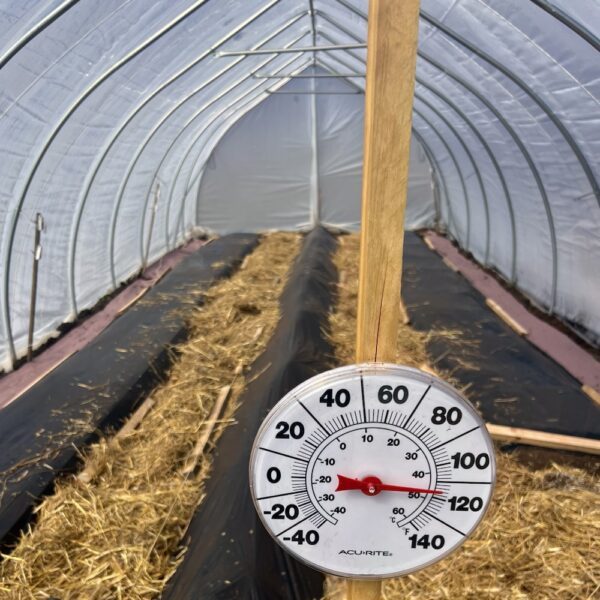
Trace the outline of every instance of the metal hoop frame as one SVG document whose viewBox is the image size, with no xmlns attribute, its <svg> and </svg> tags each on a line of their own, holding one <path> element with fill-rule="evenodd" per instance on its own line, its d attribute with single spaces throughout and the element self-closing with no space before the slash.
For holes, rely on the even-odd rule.
<svg viewBox="0 0 600 600">
<path fill-rule="evenodd" d="M 211 0 L 198 0 L 97 76 L 77 97 L 60 118 L 36 155 L 18 198 L 17 207 L 8 214 L 8 233 L 5 244 L 6 262 L 1 293 L 3 303 L 2 318 L 6 333 L 11 361 L 15 362 L 16 356 L 10 316 L 10 297 L 9 282 L 15 233 L 25 200 L 39 168 L 49 149 L 72 115 L 99 86 L 132 60 L 199 9 L 208 4 Z M 567 127 L 543 99 L 526 82 L 495 59 L 433 16 L 421 9 L 420 17 L 426 22 L 502 74 L 529 96 L 558 130 L 576 157 L 600 206 L 600 187 L 587 158 Z M 69 280 L 72 309 L 77 313 L 77 302 L 74 277 L 75 263 L 74 259 L 83 210 L 95 178 L 111 148 L 130 122 L 153 98 L 221 45 L 277 4 L 280 0 L 272 0 L 221 40 L 145 98 L 121 124 L 109 143 L 105 145 L 92 170 L 88 172 L 84 186 L 85 191 L 79 198 L 69 257 Z M 539 171 L 516 133 L 486 99 L 459 77 L 419 51 L 419 56 L 439 69 L 474 95 L 492 111 L 512 137 L 527 161 L 541 195 L 549 224 L 553 261 L 551 313 L 555 307 L 557 291 L 557 241 L 551 207 Z M 486 150 L 500 179 L 509 207 L 513 239 L 512 280 L 516 280 L 517 247 L 514 210 L 509 190 L 501 168 L 491 149 L 475 125 L 446 95 L 422 81 L 418 82 L 433 93 L 454 110 L 476 135 Z M 0 68 L 7 64 L 20 50 L 57 19 L 77 4 L 80 0 L 65 0 L 31 29 L 18 39 L 0 58 Z M 547 0 L 529 0 L 541 9 L 551 15 L 597 50 L 600 50 L 600 40 L 582 25 Z M 484 183 L 474 158 L 463 139 L 445 117 L 422 97 L 418 98 L 449 127 L 457 138 L 472 162 L 482 191 L 486 214 L 486 263 L 489 256 L 489 206 Z M 311 20 L 314 46 L 317 32 L 316 17 L 320 16 L 344 33 L 358 39 L 323 11 L 315 9 L 310 0 L 308 14 Z M 366 21 L 366 14 L 346 0 L 334 0 L 339 4 Z M 114 233 L 111 225 L 111 273 L 114 283 Z M 459 170 L 467 204 L 468 198 L 464 179 Z M 140 239 L 142 256 L 144 223 L 142 223 Z M 307 13 L 304 11 L 295 18 L 294 23 Z M 176 176 L 171 191 L 172 196 L 177 180 Z M 470 238 L 467 225 L 467 247 Z M 166 224 L 168 246 L 168 216 Z M 426 148 L 431 161 L 431 150 Z"/>
<path fill-rule="evenodd" d="M 96 178 L 108 155 L 124 131 L 137 115 L 156 97 L 212 54 L 216 50 L 275 6 L 280 0 L 273 0 L 272 2 L 237 26 L 233 30 L 195 58 L 187 65 L 178 71 L 142 100 L 121 123 L 111 137 L 99 152 L 93 166 L 89 169 L 79 195 L 75 210 L 76 215 L 72 228 L 69 244 L 69 255 L 68 276 L 70 289 L 72 311 L 76 315 L 78 311 L 76 294 L 75 273 L 75 258 L 82 217 L 90 195 L 90 191 Z M 294 18 L 287 21 L 290 25 L 303 16 L 303 11 Z"/>
</svg>

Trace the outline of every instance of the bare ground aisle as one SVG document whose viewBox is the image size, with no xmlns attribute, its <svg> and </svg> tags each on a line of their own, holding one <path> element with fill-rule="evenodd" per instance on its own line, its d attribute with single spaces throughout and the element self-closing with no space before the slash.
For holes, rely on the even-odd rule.
<svg viewBox="0 0 600 600">
<path fill-rule="evenodd" d="M 522 464 L 511 455 L 498 451 L 498 481 L 491 509 L 478 531 L 457 552 L 439 563 L 417 574 L 386 581 L 384 588 L 384 600 L 480 599 L 484 598 L 513 599 L 592 599 L 600 593 L 600 481 L 597 475 L 584 470 L 562 464 L 560 453 L 551 454 L 555 462 L 536 470 Z M 358 235 L 342 236 L 335 260 L 340 276 L 337 307 L 331 319 L 331 333 L 338 364 L 354 363 L 354 350 L 358 272 Z M 398 341 L 398 362 L 418 367 L 431 363 L 426 350 L 426 343 L 449 336 L 460 353 L 461 331 L 417 331 L 401 323 Z M 326 587 L 325 600 L 344 600 L 346 587 L 340 579 L 328 577 Z M 443 377 L 452 381 L 451 373 L 440 373 Z"/>
<path fill-rule="evenodd" d="M 233 394 L 221 425 L 232 421 L 236 398 L 243 387 L 245 370 L 263 350 L 279 319 L 279 299 L 288 270 L 300 248 L 300 236 L 293 234 L 273 234 L 266 237 L 233 277 L 220 283 L 210 290 L 203 306 L 192 314 L 189 340 L 174 349 L 178 355 L 166 381 L 151 396 L 153 406 L 138 428 L 119 438 L 105 439 L 91 448 L 84 462 L 89 484 L 73 477 L 60 481 L 55 492 L 38 507 L 36 523 L 24 533 L 15 549 L 0 564 L 0 597 L 10 599 L 37 599 L 54 597 L 62 599 L 147 599 L 156 597 L 179 562 L 177 554 L 182 535 L 196 507 L 203 497 L 204 482 L 210 473 L 211 460 L 207 453 L 200 457 L 198 472 L 190 476 L 183 473 L 204 425 L 223 386 L 233 384 Z"/>
</svg>

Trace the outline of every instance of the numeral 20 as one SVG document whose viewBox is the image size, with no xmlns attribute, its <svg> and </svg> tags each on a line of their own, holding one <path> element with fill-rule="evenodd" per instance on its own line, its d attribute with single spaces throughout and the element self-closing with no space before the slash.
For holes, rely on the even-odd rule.
<svg viewBox="0 0 600 600">
<path fill-rule="evenodd" d="M 304 433 L 304 425 L 300 422 L 294 422 L 290 424 L 282 421 L 276 424 L 276 428 L 278 431 L 275 437 L 281 439 L 289 439 L 291 435 L 291 437 L 295 439 L 299 439 L 303 437 Z"/>
</svg>

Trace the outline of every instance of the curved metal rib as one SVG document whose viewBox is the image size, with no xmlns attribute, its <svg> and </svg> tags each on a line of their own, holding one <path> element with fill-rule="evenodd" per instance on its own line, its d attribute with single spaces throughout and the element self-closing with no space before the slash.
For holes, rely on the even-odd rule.
<svg viewBox="0 0 600 600">
<path fill-rule="evenodd" d="M 549 200 L 542 178 L 532 157 L 516 132 L 510 124 L 493 104 L 475 88 L 469 83 L 423 52 L 419 52 L 419 57 L 426 61 L 452 79 L 470 93 L 489 110 L 508 133 L 521 152 L 533 176 L 542 200 L 548 223 L 552 256 L 552 291 L 549 312 L 552 313 L 556 302 L 558 269 L 558 254 L 556 233 L 552 211 Z"/>
<path fill-rule="evenodd" d="M 41 146 L 40 152 L 35 156 L 31 170 L 25 180 L 23 188 L 17 195 L 18 199 L 16 210 L 9 213 L 8 222 L 8 233 L 6 237 L 5 250 L 2 254 L 5 258 L 5 268 L 1 293 L 2 297 L 2 316 L 7 337 L 11 359 L 13 363 L 16 359 L 16 355 L 10 319 L 10 296 L 9 285 L 12 256 L 16 227 L 23 207 L 24 201 L 39 167 L 50 147 L 69 119 L 77 109 L 98 87 L 147 48 L 154 44 L 171 30 L 211 0 L 197 0 L 193 4 L 131 51 L 112 65 L 87 86 L 77 97 L 59 119 L 47 138 Z"/>
<path fill-rule="evenodd" d="M 420 14 L 421 18 L 441 31 L 450 38 L 490 65 L 508 78 L 530 97 L 541 109 L 557 128 L 577 158 L 588 180 L 600 207 L 600 188 L 590 165 L 577 143 L 569 131 L 543 99 L 524 81 L 491 56 L 483 51 L 434 17 L 421 9 Z"/>
<path fill-rule="evenodd" d="M 457 233 L 456 223 L 452 216 L 446 180 L 438 162 L 433 152 L 429 147 L 424 138 L 417 130 L 413 125 L 412 132 L 423 148 L 431 165 L 434 176 L 438 175 L 442 184 L 443 193 L 446 199 L 446 204 L 448 212 L 448 224 L 454 221 L 454 226 Z M 441 208 L 440 212 L 439 216 L 441 216 Z"/>
<path fill-rule="evenodd" d="M 452 151 L 451 147 L 430 120 L 419 110 L 413 107 L 413 112 L 421 118 L 437 136 L 440 139 L 453 163 L 458 174 L 460 183 L 464 194 L 466 215 L 466 239 L 464 244 L 460 244 L 466 249 L 469 249 L 471 217 L 470 212 L 470 202 L 463 174 L 458 162 Z"/>
<path fill-rule="evenodd" d="M 416 80 L 420 85 L 426 88 L 455 111 L 470 128 L 486 151 L 495 169 L 501 184 L 506 200 L 511 226 L 511 238 L 512 244 L 510 281 L 513 285 L 516 280 L 516 268 L 517 246 L 516 228 L 514 210 L 511 195 L 503 172 L 498 162 L 494 153 L 485 138 L 470 119 L 449 97 L 426 82 L 421 78 L 417 76 Z"/>
<path fill-rule="evenodd" d="M 471 163 L 480 187 L 482 193 L 484 208 L 486 226 L 484 260 L 484 266 L 488 266 L 489 258 L 490 234 L 490 224 L 489 205 L 486 190 L 479 170 L 476 161 L 466 143 L 456 129 L 444 115 L 433 105 L 421 95 L 415 91 L 415 97 L 432 111 L 452 132 L 458 140 L 469 159 Z"/>
<path fill-rule="evenodd" d="M 217 49 L 230 40 L 273 7 L 277 5 L 280 0 L 272 0 L 269 4 L 234 28 L 225 36 L 203 51 L 187 65 L 163 82 L 137 105 L 121 123 L 97 154 L 94 163 L 88 171 L 83 185 L 79 194 L 75 210 L 75 218 L 73 222 L 69 242 L 69 252 L 68 274 L 71 303 L 73 314 L 78 314 L 75 275 L 75 257 L 83 213 L 88 201 L 91 189 L 100 170 L 106 158 L 124 131 L 133 120 L 154 98 L 212 54 Z M 304 16 L 306 11 L 302 11 L 288 21 L 267 38 L 267 41 Z M 198 90 L 196 89 L 187 96 L 185 101 Z M 143 260 L 144 249 L 143 245 L 141 251 Z"/>
<path fill-rule="evenodd" d="M 4 67 L 18 52 L 40 33 L 66 12 L 81 0 L 66 0 L 47 15 L 29 31 L 15 42 L 0 58 L 0 69 Z"/>
<path fill-rule="evenodd" d="M 600 51 L 600 40 L 590 31 L 581 24 L 573 19 L 566 13 L 546 0 L 529 0 L 543 10 L 554 17 L 582 38 L 597 51 Z"/>
<path fill-rule="evenodd" d="M 187 159 L 191 153 L 197 142 L 213 123 L 217 121 L 222 115 L 233 107 L 239 100 L 244 98 L 250 93 L 262 86 L 267 89 L 274 86 L 260 82 L 239 98 L 232 102 L 214 116 L 211 119 L 207 124 L 202 127 L 199 133 L 195 135 L 187 150 L 180 161 L 176 170 L 170 186 L 169 197 L 167 204 L 165 223 L 166 223 L 166 230 L 167 244 L 169 244 L 169 217 L 177 182 L 180 176 L 183 167 Z M 276 69 L 276 74 L 297 60 L 303 55 L 292 59 Z M 165 154 L 165 158 L 175 145 L 177 138 L 169 147 Z M 182 200 L 183 205 L 187 196 L 188 189 L 186 186 Z M 252 77 L 253 72 L 257 72 L 253 69 L 244 79 L 245 80 Z M 153 179 L 156 179 L 163 162 L 162 160 L 161 164 L 157 170 Z M 191 169 L 187 182 L 188 186 L 194 169 Z M 303 69 L 310 65 L 310 61 L 300 67 Z M 255 69 L 262 68 L 263 64 Z M 292 44 L 296 42 L 300 40 L 295 40 Z"/>
</svg>

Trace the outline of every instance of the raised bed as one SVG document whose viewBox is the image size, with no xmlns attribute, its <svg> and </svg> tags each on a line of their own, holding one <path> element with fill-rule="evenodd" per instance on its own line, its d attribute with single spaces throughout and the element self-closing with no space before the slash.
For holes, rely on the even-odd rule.
<svg viewBox="0 0 600 600">
<path fill-rule="evenodd" d="M 187 258 L 168 274 L 138 302 L 107 328 L 91 343 L 66 361 L 0 413 L 0 538 L 5 545 L 14 542 L 10 532 L 17 531 L 57 476 L 73 465 L 79 451 L 97 438 L 97 433 L 118 424 L 155 385 L 173 359 L 169 347 L 185 337 L 186 310 L 202 301 L 203 293 L 216 281 L 229 275 L 258 241 L 258 236 L 235 234 L 214 241 Z"/>
</svg>

